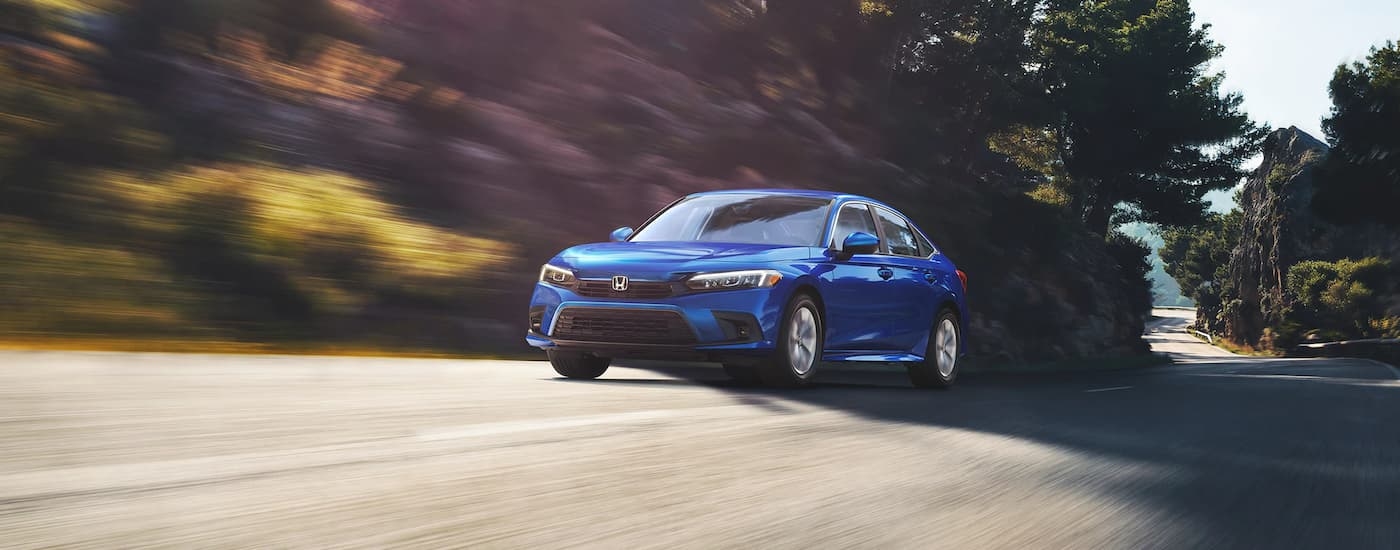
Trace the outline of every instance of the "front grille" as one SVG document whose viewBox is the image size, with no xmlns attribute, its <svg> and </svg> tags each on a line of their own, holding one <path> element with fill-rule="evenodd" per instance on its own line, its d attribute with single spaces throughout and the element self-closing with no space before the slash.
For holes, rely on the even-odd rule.
<svg viewBox="0 0 1400 550">
<path fill-rule="evenodd" d="M 695 343 L 696 339 L 688 324 L 679 313 L 670 311 L 612 308 L 572 308 L 563 309 L 555 323 L 552 336 L 558 339 L 591 342 L 680 345 Z"/>
<path fill-rule="evenodd" d="M 606 280 L 579 280 L 576 291 L 580 296 L 597 298 L 632 299 L 656 299 L 670 297 L 673 293 L 672 283 L 666 282 L 644 281 L 630 281 L 627 290 L 619 292 L 613 290 L 611 278 Z"/>
</svg>

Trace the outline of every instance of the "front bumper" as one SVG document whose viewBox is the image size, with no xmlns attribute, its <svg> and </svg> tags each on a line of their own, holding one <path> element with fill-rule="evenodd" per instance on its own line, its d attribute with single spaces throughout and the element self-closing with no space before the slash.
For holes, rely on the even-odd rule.
<svg viewBox="0 0 1400 550">
<path fill-rule="evenodd" d="M 528 345 L 543 349 L 568 349 L 609 356 L 707 359 L 764 355 L 773 349 L 786 293 L 782 284 L 773 288 L 689 293 L 658 299 L 639 300 L 592 298 L 581 296 L 566 288 L 537 283 L 530 307 L 530 328 L 526 336 Z"/>
</svg>

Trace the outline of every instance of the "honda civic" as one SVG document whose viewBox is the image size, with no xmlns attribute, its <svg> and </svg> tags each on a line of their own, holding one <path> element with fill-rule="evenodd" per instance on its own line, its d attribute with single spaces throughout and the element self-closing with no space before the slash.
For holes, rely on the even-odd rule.
<svg viewBox="0 0 1400 550">
<path fill-rule="evenodd" d="M 862 196 L 822 191 L 788 190 L 732 190 L 691 194 L 669 205 L 635 230 L 625 227 L 613 231 L 610 242 L 580 245 L 564 250 L 542 266 L 529 308 L 528 344 L 545 350 L 554 369 L 566 378 L 593 379 L 604 374 L 615 357 L 720 362 L 727 374 L 740 382 L 792 388 L 809 384 L 823 363 L 868 362 L 904 364 L 915 387 L 947 388 L 955 381 L 966 346 L 963 328 L 968 318 L 966 276 L 908 218 L 890 206 Z"/>
</svg>

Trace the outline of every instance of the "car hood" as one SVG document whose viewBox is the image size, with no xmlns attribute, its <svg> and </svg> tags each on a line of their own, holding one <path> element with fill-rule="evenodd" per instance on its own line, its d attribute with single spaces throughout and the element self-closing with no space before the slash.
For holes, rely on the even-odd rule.
<svg viewBox="0 0 1400 550">
<path fill-rule="evenodd" d="M 679 274 L 727 269 L 760 268 L 768 267 L 775 262 L 779 263 L 810 259 L 821 252 L 817 248 L 774 245 L 691 242 L 610 242 L 575 246 L 560 253 L 554 262 L 573 269 L 581 278 L 604 278 L 619 274 L 667 279 Z"/>
</svg>

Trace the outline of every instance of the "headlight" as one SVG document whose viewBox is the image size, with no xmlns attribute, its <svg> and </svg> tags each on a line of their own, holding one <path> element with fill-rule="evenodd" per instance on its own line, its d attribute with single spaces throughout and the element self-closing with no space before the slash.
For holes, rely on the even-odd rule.
<svg viewBox="0 0 1400 550">
<path fill-rule="evenodd" d="M 749 270 L 741 271 L 697 274 L 686 280 L 686 286 L 693 290 L 722 290 L 772 287 L 782 279 L 782 274 L 773 270 Z"/>
<path fill-rule="evenodd" d="M 576 282 L 576 278 L 570 270 L 552 265 L 546 264 L 542 266 L 540 273 L 539 281 L 554 285 L 565 287 L 573 286 Z"/>
</svg>

